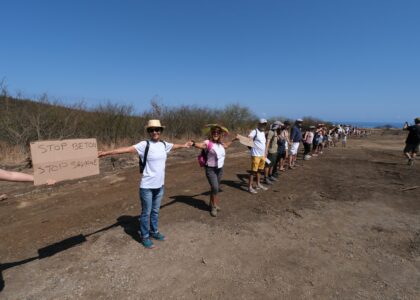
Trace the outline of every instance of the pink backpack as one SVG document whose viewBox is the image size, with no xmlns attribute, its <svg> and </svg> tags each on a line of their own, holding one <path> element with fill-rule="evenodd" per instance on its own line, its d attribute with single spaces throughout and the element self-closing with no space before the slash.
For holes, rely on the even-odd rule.
<svg viewBox="0 0 420 300">
<path fill-rule="evenodd" d="M 210 140 L 207 147 L 207 149 L 202 149 L 200 153 L 197 158 L 199 163 L 200 167 L 202 167 L 206 166 L 207 162 L 207 160 L 208 152 L 212 150 L 213 144 Z"/>
</svg>

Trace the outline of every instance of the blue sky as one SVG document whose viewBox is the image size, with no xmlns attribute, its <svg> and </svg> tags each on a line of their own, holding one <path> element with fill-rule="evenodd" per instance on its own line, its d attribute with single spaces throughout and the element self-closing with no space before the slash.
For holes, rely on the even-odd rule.
<svg viewBox="0 0 420 300">
<path fill-rule="evenodd" d="M 398 122 L 412 119 L 420 114 L 420 1 L 414 0 L 258 0 L 221 1 L 217 0 L 90 1 L 0 0 L 1 16 L 0 79 L 4 78 L 11 93 L 21 92 L 28 97 L 35 97 L 45 92 L 51 97 L 70 103 L 82 100 L 91 105 L 109 100 L 134 105 L 139 112 L 148 109 L 150 101 L 156 94 L 164 105 L 194 104 L 220 108 L 229 103 L 239 103 L 249 107 L 259 116 L 277 116 L 300 117 L 309 115 L 331 120 L 378 121 Z"/>
</svg>

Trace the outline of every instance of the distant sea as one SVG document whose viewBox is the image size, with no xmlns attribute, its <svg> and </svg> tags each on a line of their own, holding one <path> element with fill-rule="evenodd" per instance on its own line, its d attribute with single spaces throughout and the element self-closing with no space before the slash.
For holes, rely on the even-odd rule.
<svg viewBox="0 0 420 300">
<path fill-rule="evenodd" d="M 382 127 L 386 125 L 391 125 L 393 129 L 394 128 L 401 128 L 404 126 L 404 122 L 372 122 L 354 121 L 355 122 L 349 121 L 337 121 L 332 123 L 339 124 L 343 124 L 350 125 L 362 128 L 371 128 Z"/>
</svg>

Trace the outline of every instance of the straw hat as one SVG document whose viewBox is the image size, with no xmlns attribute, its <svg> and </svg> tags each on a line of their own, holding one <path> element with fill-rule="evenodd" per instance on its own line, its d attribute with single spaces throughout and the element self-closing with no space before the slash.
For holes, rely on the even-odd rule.
<svg viewBox="0 0 420 300">
<path fill-rule="evenodd" d="M 212 129 L 217 128 L 221 129 L 223 132 L 228 134 L 229 132 L 227 128 L 219 124 L 209 124 L 205 125 L 202 131 L 203 131 L 203 134 L 209 134 Z"/>
<path fill-rule="evenodd" d="M 162 126 L 160 120 L 156 120 L 156 119 L 154 120 L 149 120 L 146 126 L 145 127 L 146 129 L 151 128 L 165 128 L 165 126 Z"/>
</svg>

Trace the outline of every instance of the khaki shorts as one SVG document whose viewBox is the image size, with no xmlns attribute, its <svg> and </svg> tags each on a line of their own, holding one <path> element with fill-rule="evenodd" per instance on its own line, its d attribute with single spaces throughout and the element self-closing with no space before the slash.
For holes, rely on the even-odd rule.
<svg viewBox="0 0 420 300">
<path fill-rule="evenodd" d="M 257 172 L 259 170 L 263 170 L 265 165 L 265 159 L 263 157 L 259 156 L 252 156 L 251 159 L 252 157 L 251 169 L 253 172 Z"/>
</svg>

